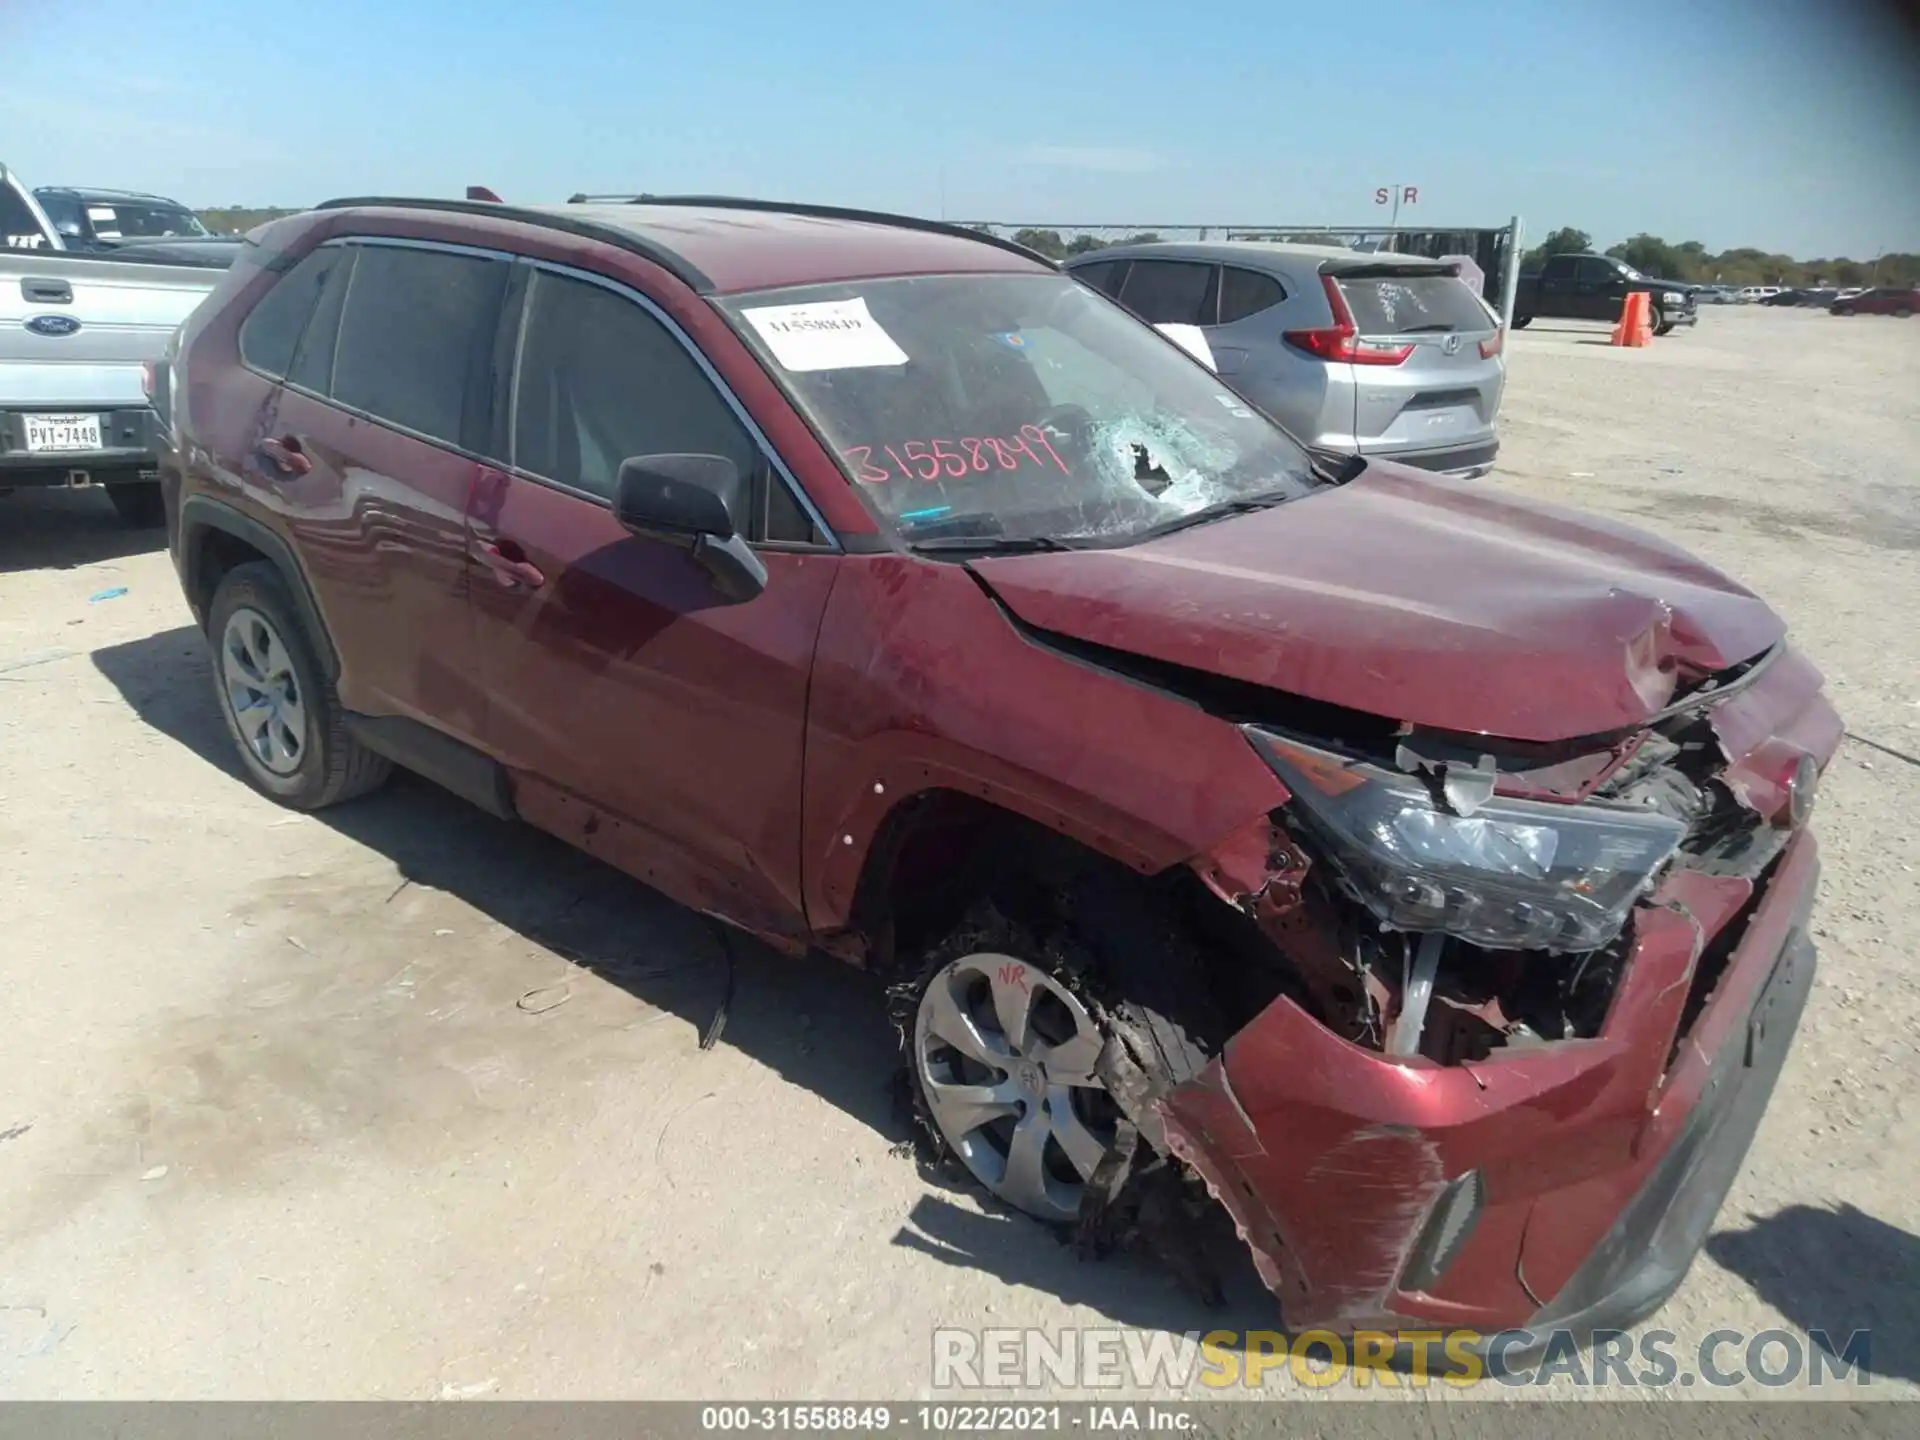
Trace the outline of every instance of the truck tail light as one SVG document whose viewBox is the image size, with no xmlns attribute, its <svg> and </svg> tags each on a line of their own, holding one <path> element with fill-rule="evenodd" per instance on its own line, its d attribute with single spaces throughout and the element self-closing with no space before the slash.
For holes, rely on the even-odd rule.
<svg viewBox="0 0 1920 1440">
<path fill-rule="evenodd" d="M 1482 358 L 1492 358 L 1501 354 L 1503 349 L 1504 329 L 1497 329 L 1491 336 L 1479 342 L 1479 352 Z"/>
<path fill-rule="evenodd" d="M 1283 332 L 1283 339 L 1297 348 L 1324 360 L 1367 365 L 1399 365 L 1414 352 L 1414 344 L 1396 344 L 1360 338 L 1350 310 L 1333 276 L 1322 274 L 1321 279 L 1334 319 L 1333 326 Z"/>
</svg>

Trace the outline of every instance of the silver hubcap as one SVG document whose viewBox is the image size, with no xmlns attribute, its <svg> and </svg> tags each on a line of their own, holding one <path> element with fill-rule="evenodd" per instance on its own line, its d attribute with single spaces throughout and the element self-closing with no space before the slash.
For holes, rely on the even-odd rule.
<svg viewBox="0 0 1920 1440">
<path fill-rule="evenodd" d="M 222 691 L 243 743 L 257 762 L 274 774 L 285 775 L 297 770 L 303 757 L 306 732 L 304 701 L 287 647 L 269 620 L 255 610 L 240 607 L 227 620 L 221 641 Z"/>
<path fill-rule="evenodd" d="M 916 1019 L 914 1053 L 916 1069 L 934 1124 L 973 1174 L 994 1196 L 1048 1221 L 1069 1221 L 1078 1213 L 1086 1182 L 1113 1143 L 1117 1111 L 1105 1087 L 1092 1073 L 1103 1043 L 1095 1022 L 1079 1000 L 1041 970 L 1015 957 L 978 953 L 953 962 L 936 975 L 921 998 Z"/>
</svg>

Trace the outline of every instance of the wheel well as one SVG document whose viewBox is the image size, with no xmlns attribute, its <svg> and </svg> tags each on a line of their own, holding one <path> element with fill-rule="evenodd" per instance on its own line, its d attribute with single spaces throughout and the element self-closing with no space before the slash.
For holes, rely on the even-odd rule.
<svg viewBox="0 0 1920 1440">
<path fill-rule="evenodd" d="M 204 625 L 214 595 L 225 576 L 240 565 L 261 561 L 270 561 L 270 557 L 244 539 L 227 531 L 210 526 L 203 526 L 194 538 L 191 564 L 189 568 L 192 589 L 190 597 L 196 614 L 200 616 Z"/>
<path fill-rule="evenodd" d="M 951 930 L 974 903 L 987 895 L 1016 908 L 1021 896 L 1059 887 L 1093 867 L 1117 865 L 1114 861 L 1015 812 L 956 790 L 934 789 L 915 794 L 894 807 L 875 836 L 856 887 L 850 927 L 865 939 L 870 967 L 889 974 Z"/>
<path fill-rule="evenodd" d="M 1047 826 L 985 800 L 953 790 L 932 789 L 908 798 L 890 811 L 868 852 L 852 905 L 851 929 L 864 939 L 868 967 L 891 977 L 956 927 L 976 903 L 987 898 L 1011 918 L 1035 919 L 1054 911 L 1060 897 L 1074 891 L 1136 891 L 1150 908 L 1190 936 L 1205 954 L 1207 969 L 1231 972 L 1217 978 L 1222 995 L 1252 982 L 1262 993 L 1247 1013 L 1270 1000 L 1277 987 L 1270 979 L 1248 977 L 1272 968 L 1271 945 L 1258 939 L 1251 925 L 1208 893 L 1185 864 L 1148 876 Z M 1248 946 L 1269 955 L 1261 965 L 1252 964 Z"/>
</svg>

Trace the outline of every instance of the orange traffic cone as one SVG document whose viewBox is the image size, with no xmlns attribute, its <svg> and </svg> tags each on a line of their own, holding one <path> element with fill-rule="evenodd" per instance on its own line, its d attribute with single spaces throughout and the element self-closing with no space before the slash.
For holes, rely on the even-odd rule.
<svg viewBox="0 0 1920 1440">
<path fill-rule="evenodd" d="M 1626 295 L 1620 318 L 1612 332 L 1611 344 L 1615 346 L 1638 347 L 1650 344 L 1652 337 L 1649 296 L 1643 292 L 1633 292 Z"/>
</svg>

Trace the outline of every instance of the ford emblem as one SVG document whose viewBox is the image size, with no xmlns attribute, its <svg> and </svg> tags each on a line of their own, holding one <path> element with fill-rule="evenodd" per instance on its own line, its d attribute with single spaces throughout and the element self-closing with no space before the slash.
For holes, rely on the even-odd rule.
<svg viewBox="0 0 1920 1440">
<path fill-rule="evenodd" d="M 74 335 L 82 328 L 79 321 L 70 316 L 61 314 L 40 314 L 25 320 L 25 328 L 35 334 L 50 337 L 62 337 Z"/>
</svg>

